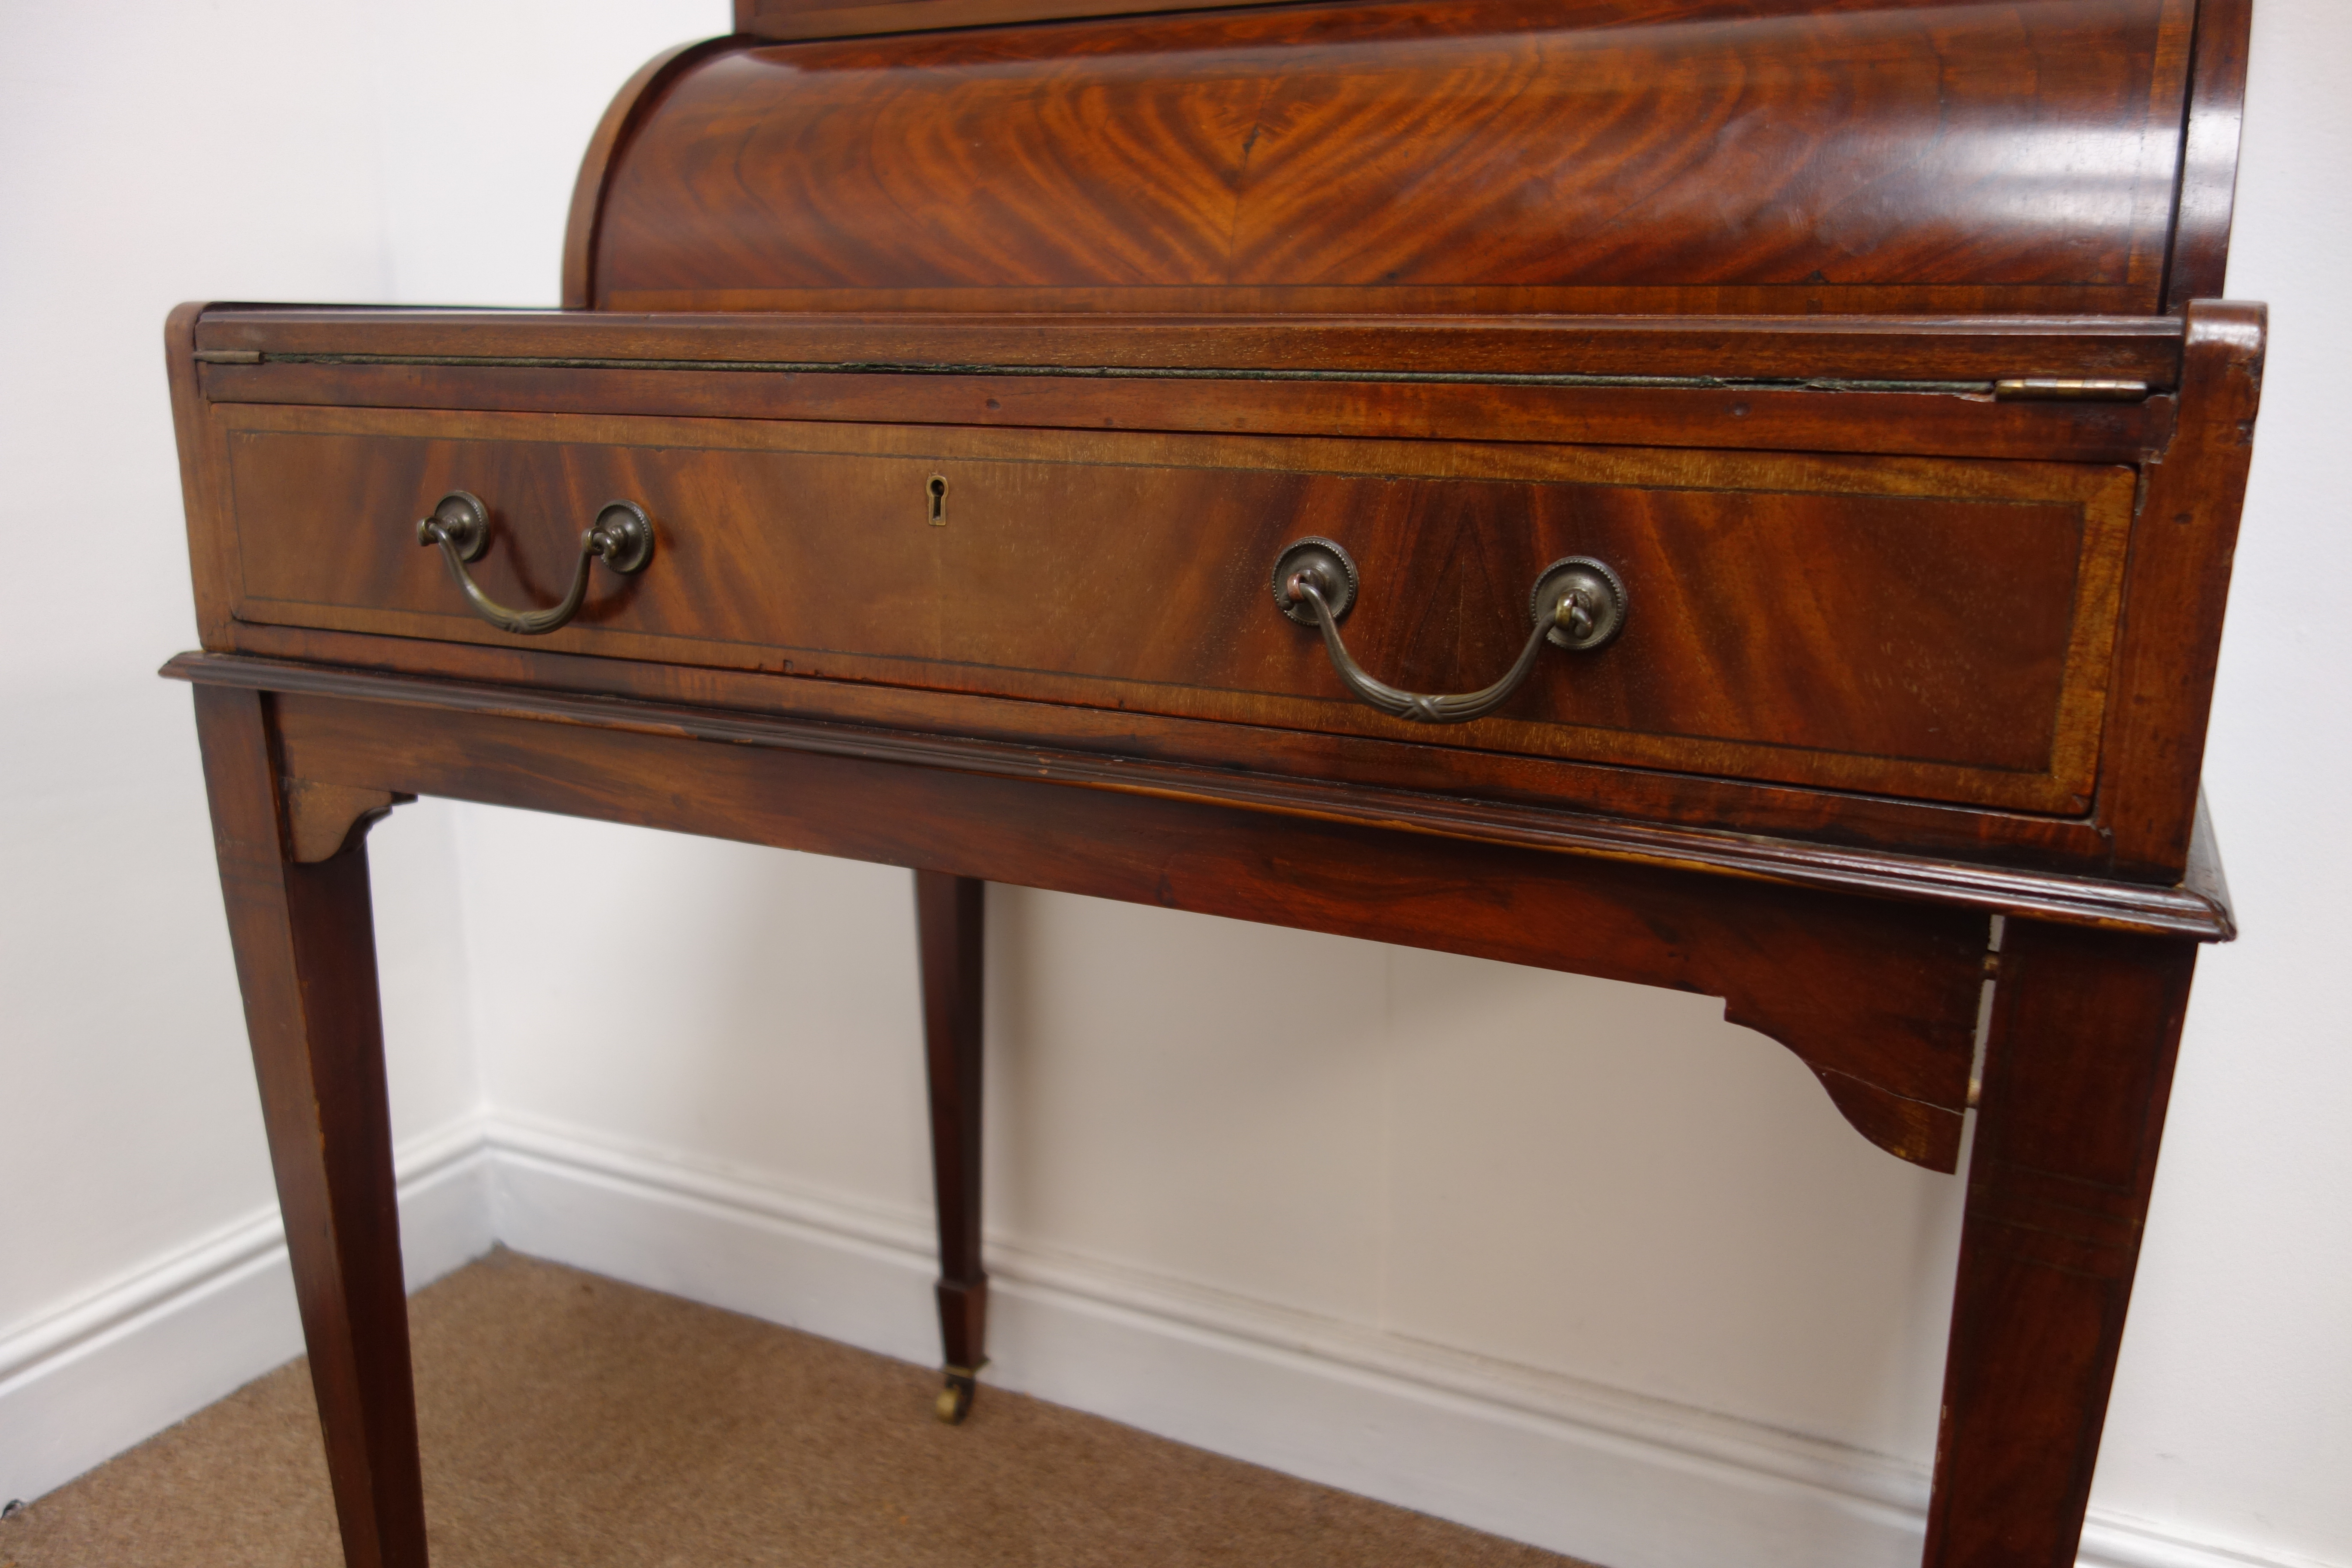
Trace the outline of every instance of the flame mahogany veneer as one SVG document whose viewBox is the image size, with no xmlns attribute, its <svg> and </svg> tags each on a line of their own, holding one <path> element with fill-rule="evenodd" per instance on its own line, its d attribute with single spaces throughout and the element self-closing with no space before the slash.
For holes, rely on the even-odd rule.
<svg viewBox="0 0 2352 1568">
<path fill-rule="evenodd" d="M 2161 305 L 2195 9 L 2191 0 L 2075 0 L 1924 6 L 1861 0 L 1454 0 L 1446 4 L 1289 6 L 711 49 L 679 58 L 607 167 L 588 275 L 566 303 L 619 310 L 977 309 L 1402 311 L 2152 312 Z"/>
<path fill-rule="evenodd" d="M 982 887 L 998 879 L 1698 991 L 1803 1059 L 1857 1131 L 1902 1159 L 1954 1171 L 1971 1107 L 1977 1126 L 1925 1562 L 1936 1568 L 2061 1568 L 2074 1560 L 2138 1246 L 2196 943 L 2234 934 L 2197 781 L 2265 343 L 2262 308 L 2221 301 L 2248 0 L 1458 0 L 1111 10 L 1097 0 L 740 0 L 736 35 L 661 56 L 622 89 L 583 162 L 555 312 L 184 306 L 166 329 L 203 649 L 166 667 L 194 686 L 219 859 L 349 1563 L 417 1568 L 425 1562 L 367 895 L 366 824 L 423 793 L 627 822 L 915 867 L 942 1254 L 943 1415 L 968 1406 L 986 1343 L 978 1175 Z M 1338 539 L 1361 566 L 1349 644 L 1379 677 L 1426 692 L 1483 685 L 1528 637 L 1528 584 L 1561 555 L 1608 560 L 1631 595 L 1623 634 L 1597 653 L 1547 652 L 1495 713 L 1453 727 L 1393 720 L 1350 698 L 1315 633 L 1276 613 L 1271 561 L 1303 534 Z M 593 565 L 577 616 L 544 637 L 501 630 L 471 609 L 415 522 L 458 489 L 482 498 L 489 543 L 467 572 L 506 605 L 562 599 L 589 522 L 618 497 L 651 518 L 652 560 L 627 576 Z"/>
</svg>

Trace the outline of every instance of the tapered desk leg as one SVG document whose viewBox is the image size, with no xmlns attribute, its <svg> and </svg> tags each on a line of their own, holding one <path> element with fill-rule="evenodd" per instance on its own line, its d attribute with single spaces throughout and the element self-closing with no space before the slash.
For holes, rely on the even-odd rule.
<svg viewBox="0 0 2352 1568">
<path fill-rule="evenodd" d="M 2073 1568 L 2141 1239 L 2196 950 L 2191 943 L 2010 921 L 2003 943 L 1970 1173 L 1925 1560 L 1929 1568 Z"/>
<path fill-rule="evenodd" d="M 987 1282 L 981 1260 L 981 1165 L 982 1024 L 984 882 L 919 869 L 915 875 L 940 1261 L 937 1295 L 942 1327 L 945 1384 L 936 1407 L 941 1421 L 961 1421 L 974 1395 L 976 1372 L 983 1364 Z"/>
<path fill-rule="evenodd" d="M 296 863 L 261 694 L 226 687 L 197 687 L 194 697 L 225 900 L 348 1568 L 425 1568 L 427 1559 L 365 850 L 359 841 L 317 864 Z"/>
</svg>

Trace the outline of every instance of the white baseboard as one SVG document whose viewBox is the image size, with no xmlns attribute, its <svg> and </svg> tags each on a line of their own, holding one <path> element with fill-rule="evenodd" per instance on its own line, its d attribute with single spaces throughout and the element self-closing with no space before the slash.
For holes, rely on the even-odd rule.
<svg viewBox="0 0 2352 1568">
<path fill-rule="evenodd" d="M 2086 1523 L 2079 1561 L 2080 1568 L 2339 1568 L 2335 1564 L 2302 1554 L 2273 1550 L 2260 1551 L 2223 1542 L 2191 1540 L 2147 1522 L 2126 1520 L 2095 1511 Z"/>
<path fill-rule="evenodd" d="M 1618 1568 L 1914 1568 L 1923 1538 L 1927 1478 L 1923 1467 L 1610 1388 L 1544 1373 L 990 1237 L 990 1365 L 982 1385 L 1013 1389 L 1203 1447 Z M 700 1165 L 664 1151 L 623 1147 L 569 1128 L 503 1116 L 490 1126 L 496 1231 L 515 1249 L 794 1327 L 924 1365 L 937 1362 L 930 1216 L 789 1187 L 774 1179 Z M 2095 1512 L 2085 1532 L 2083 1568 L 2328 1568 L 2308 1560 L 2186 1539 L 2151 1525 Z"/>
<path fill-rule="evenodd" d="M 989 1385 L 1011 1388 L 1182 1441 L 1620 1568 L 1790 1567 L 1911 1568 L 1918 1557 L 1926 1480 L 1899 1466 L 1743 1425 L 1447 1353 L 1404 1340 L 992 1241 Z M 497 1234 L 517 1250 L 776 1321 L 920 1364 L 937 1363 L 933 1242 L 928 1214 L 886 1212 L 601 1142 L 564 1129 L 503 1119 L 492 1128 Z"/>
<path fill-rule="evenodd" d="M 1619 1568 L 1912 1568 L 1919 1552 L 1927 1482 L 1921 1467 L 1645 1397 L 992 1238 L 991 1364 L 984 1380 L 1176 1439 Z M 451 1126 L 403 1151 L 402 1214 L 408 1279 L 415 1289 L 500 1242 L 523 1252 L 791 1326 L 923 1365 L 937 1361 L 930 1219 L 516 1117 Z M 70 1311 L 0 1339 L 0 1497 L 34 1497 L 284 1361 L 300 1348 L 283 1246 L 273 1211 L 225 1232 Z M 2313 1561 L 2184 1538 L 2150 1524 L 2095 1513 L 2085 1532 L 2083 1568 L 2329 1568 Z"/>
<path fill-rule="evenodd" d="M 0 1335 L 0 1500 L 35 1498 L 171 1426 L 301 1352 L 302 1340 L 281 1224 L 274 1204 L 61 1311 Z M 398 1156 L 404 1268 L 409 1287 L 415 1289 L 489 1250 L 489 1177 L 482 1126 L 471 1118 L 404 1144 Z"/>
</svg>

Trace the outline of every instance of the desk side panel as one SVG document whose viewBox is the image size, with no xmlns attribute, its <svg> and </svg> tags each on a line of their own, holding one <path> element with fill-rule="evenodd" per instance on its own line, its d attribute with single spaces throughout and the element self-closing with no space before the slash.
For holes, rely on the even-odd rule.
<svg viewBox="0 0 2352 1568">
<path fill-rule="evenodd" d="M 2177 880 L 2189 863 L 2216 667 L 2260 405 L 2267 337 L 2266 306 L 2210 300 L 2190 306 L 2179 432 L 2147 472 L 2125 588 L 2125 618 L 2103 748 L 2100 817 L 2112 841 L 2112 868 L 2118 875 L 2143 879 Z"/>
<path fill-rule="evenodd" d="M 205 393 L 195 356 L 196 333 L 206 307 L 198 301 L 180 305 L 168 315 L 164 333 L 167 375 L 181 477 L 196 621 L 202 646 L 216 652 L 235 647 L 233 602 L 236 574 L 234 530 L 226 474 L 226 437 L 221 426 L 222 412 Z"/>
</svg>

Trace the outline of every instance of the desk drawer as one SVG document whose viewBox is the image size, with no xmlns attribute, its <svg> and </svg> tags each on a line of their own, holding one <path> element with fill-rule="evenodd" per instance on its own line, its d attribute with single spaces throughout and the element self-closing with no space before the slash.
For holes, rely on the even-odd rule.
<svg viewBox="0 0 2352 1568">
<path fill-rule="evenodd" d="M 1622 448 L 245 406 L 227 412 L 240 620 L 960 691 L 1278 728 L 2066 814 L 2084 810 L 2093 782 L 2134 481 L 2130 469 L 2077 465 Z M 1277 613 L 1269 574 L 1284 545 L 1307 533 L 1339 541 L 1362 574 L 1346 639 L 1373 676 L 1417 691 L 1481 688 L 1508 667 L 1529 632 L 1528 591 L 1548 563 L 1570 554 L 1602 559 L 1622 578 L 1630 603 L 1622 635 L 1595 653 L 1547 649 L 1523 687 L 1492 716 L 1445 727 L 1393 721 L 1349 697 L 1316 634 Z M 644 507 L 658 539 L 651 563 L 633 577 L 597 571 L 577 619 L 554 634 L 522 639 L 477 619 L 414 522 L 454 489 L 479 495 L 492 511 L 490 546 L 471 569 L 491 597 L 522 606 L 560 598 L 588 521 L 616 497 Z"/>
</svg>

